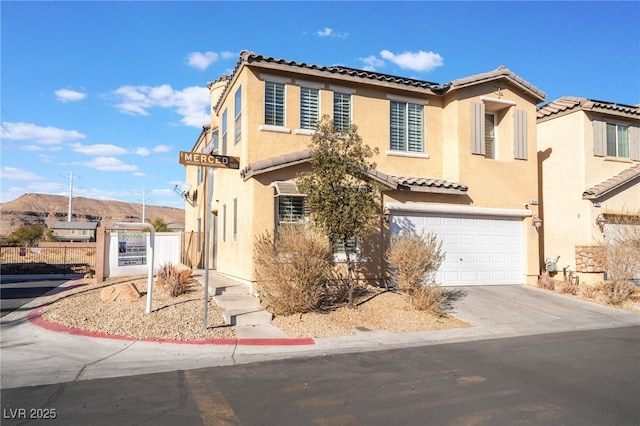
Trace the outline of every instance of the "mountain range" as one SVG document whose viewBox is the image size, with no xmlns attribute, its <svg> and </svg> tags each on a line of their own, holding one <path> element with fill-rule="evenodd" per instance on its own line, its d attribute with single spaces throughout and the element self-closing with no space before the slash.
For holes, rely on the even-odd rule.
<svg viewBox="0 0 640 426">
<path fill-rule="evenodd" d="M 7 236 L 21 225 L 32 224 L 46 225 L 49 230 L 55 222 L 68 221 L 69 198 L 65 196 L 31 193 L 27 193 L 10 202 L 0 203 L 0 235 Z M 72 221 L 85 222 L 98 222 L 100 226 L 108 228 L 114 226 L 115 222 L 142 222 L 143 205 L 139 204 L 108 200 L 102 200 L 79 197 L 73 197 L 72 202 Z M 182 227 L 185 221 L 185 213 L 183 209 L 169 207 L 145 205 L 145 216 L 148 223 L 156 218 L 161 218 L 168 224 L 178 224 Z"/>
</svg>

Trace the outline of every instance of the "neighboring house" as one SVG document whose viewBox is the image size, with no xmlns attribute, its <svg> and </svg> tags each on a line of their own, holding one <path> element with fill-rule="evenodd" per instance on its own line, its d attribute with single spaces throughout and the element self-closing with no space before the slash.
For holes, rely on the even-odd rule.
<svg viewBox="0 0 640 426">
<path fill-rule="evenodd" d="M 593 282 L 602 280 L 604 269 L 598 245 L 614 232 L 619 223 L 615 223 L 620 215 L 634 216 L 640 213 L 640 107 L 573 97 L 563 97 L 540 107 L 537 114 L 538 142 L 541 184 L 540 189 L 541 208 L 543 215 L 542 239 L 545 259 L 555 260 L 560 255 L 557 265 L 559 271 L 568 266 L 569 270 L 578 272 L 582 281 Z"/>
<path fill-rule="evenodd" d="M 240 157 L 240 170 L 211 169 L 212 181 L 207 178 L 206 168 L 187 166 L 185 175 L 190 186 L 186 208 L 186 231 L 205 231 L 208 206 L 203 203 L 207 183 L 212 185 L 212 262 L 219 272 L 247 283 L 254 281 L 253 248 L 255 237 L 284 223 L 305 221 L 304 194 L 300 194 L 294 181 L 297 174 L 309 169 L 310 144 L 317 120 L 328 114 L 338 129 L 354 123 L 365 144 L 380 149 L 369 177 L 383 184 L 384 217 L 378 235 L 354 243 L 367 279 L 382 280 L 387 272 L 383 257 L 391 236 L 404 232 L 437 232 L 447 256 L 436 278 L 444 285 L 517 284 L 537 281 L 540 265 L 537 228 L 531 225 L 537 221 L 538 180 L 536 154 L 536 105 L 545 99 L 545 93 L 504 67 L 441 85 L 425 81 L 338 66 L 324 67 L 243 52 L 231 76 L 224 76 L 210 85 L 212 108 L 211 124 L 204 128 L 191 151 Z M 337 261 L 343 259 L 343 249 L 337 245 L 333 247 Z"/>
<path fill-rule="evenodd" d="M 96 230 L 99 224 L 96 222 L 61 222 L 63 221 L 54 223 L 51 229 L 55 240 L 62 242 L 92 242 L 96 241 Z"/>
</svg>

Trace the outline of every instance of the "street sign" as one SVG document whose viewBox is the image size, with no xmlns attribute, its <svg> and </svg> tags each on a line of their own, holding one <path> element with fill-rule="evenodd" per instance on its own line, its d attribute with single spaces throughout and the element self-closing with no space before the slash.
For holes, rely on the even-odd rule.
<svg viewBox="0 0 640 426">
<path fill-rule="evenodd" d="M 216 155 L 201 153 L 180 151 L 179 163 L 185 165 L 224 168 L 235 169 L 239 169 L 239 157 L 226 156 L 222 155 Z"/>
</svg>

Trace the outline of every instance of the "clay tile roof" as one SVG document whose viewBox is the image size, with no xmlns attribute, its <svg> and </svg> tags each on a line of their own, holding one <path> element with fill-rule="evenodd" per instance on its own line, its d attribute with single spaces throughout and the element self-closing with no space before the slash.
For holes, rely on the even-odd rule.
<svg viewBox="0 0 640 426">
<path fill-rule="evenodd" d="M 583 193 L 583 199 L 587 199 L 592 200 L 597 199 L 626 184 L 640 177 L 640 162 L 614 176 L 588 188 Z"/>
<path fill-rule="evenodd" d="M 539 107 L 537 111 L 537 118 L 540 119 L 555 116 L 574 109 L 579 109 L 589 111 L 596 111 L 622 114 L 626 114 L 640 118 L 640 105 L 634 106 L 603 101 L 593 100 L 585 98 L 566 96 L 553 101 Z"/>
<path fill-rule="evenodd" d="M 402 177 L 392 176 L 375 169 L 368 169 L 365 174 L 373 180 L 378 182 L 386 186 L 391 189 L 455 194 L 462 194 L 469 190 L 467 186 L 454 182 L 438 179 L 415 177 Z M 312 151 L 306 150 L 273 157 L 251 163 L 241 171 L 241 175 L 245 181 L 254 176 L 264 173 L 303 163 L 310 160 Z"/>
<path fill-rule="evenodd" d="M 462 88 L 467 86 L 504 78 L 510 81 L 516 85 L 529 92 L 541 101 L 543 101 L 546 97 L 546 93 L 517 75 L 504 66 L 500 66 L 500 67 L 492 71 L 458 79 L 452 81 L 446 85 L 452 89 Z"/>
</svg>

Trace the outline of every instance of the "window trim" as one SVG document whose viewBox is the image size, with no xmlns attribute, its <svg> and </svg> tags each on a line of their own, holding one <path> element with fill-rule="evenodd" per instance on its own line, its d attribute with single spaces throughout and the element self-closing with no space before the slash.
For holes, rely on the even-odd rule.
<svg viewBox="0 0 640 426">
<path fill-rule="evenodd" d="M 299 109 L 299 128 L 296 130 L 308 130 L 315 131 L 317 128 L 317 124 L 320 120 L 321 114 L 321 90 L 318 88 L 306 86 L 300 86 Z M 310 127 L 304 127 L 303 118 L 303 90 L 315 91 L 316 96 L 315 103 L 316 101 L 315 109 L 316 107 L 315 116 L 315 125 L 309 124 Z"/>
<path fill-rule="evenodd" d="M 498 116 L 497 111 L 485 111 L 484 116 L 485 121 L 484 144 L 485 148 L 485 152 L 484 157 L 487 159 L 497 160 L 499 155 L 498 148 L 498 120 Z M 493 136 L 492 153 L 491 157 L 487 152 L 487 133 L 486 122 L 487 116 L 493 116 Z"/>
<path fill-rule="evenodd" d="M 240 141 L 242 137 L 242 86 L 239 86 L 234 95 L 234 145 L 237 145 Z"/>
<path fill-rule="evenodd" d="M 395 98 L 389 100 L 389 121 L 390 119 L 389 127 L 390 133 L 389 148 L 389 152 L 405 153 L 426 154 L 426 129 L 425 104 L 409 102 Z M 405 145 L 404 149 L 395 149 L 391 147 L 393 141 L 392 138 L 393 133 L 392 131 L 393 122 L 392 118 L 394 105 L 398 105 L 402 106 L 402 116 L 404 123 L 404 139 Z M 410 136 L 412 131 L 412 127 L 410 121 L 410 106 L 416 106 L 421 108 L 421 127 L 420 131 L 421 135 L 421 139 L 420 143 L 421 149 L 420 151 L 415 151 L 410 149 Z"/>
<path fill-rule="evenodd" d="M 606 138 L 605 142 L 606 156 L 608 157 L 624 159 L 630 159 L 630 126 L 627 124 L 609 122 L 605 122 L 605 132 Z M 626 156 L 619 155 L 620 150 L 619 129 L 622 127 L 626 129 Z M 615 154 L 611 154 L 609 151 L 609 126 L 614 126 L 615 141 L 614 141 L 615 150 Z"/>
<path fill-rule="evenodd" d="M 264 87 L 263 94 L 264 92 L 263 113 L 263 125 L 267 126 L 282 127 L 286 127 L 286 106 L 287 88 L 287 84 L 282 82 L 276 81 L 270 79 L 264 81 Z M 273 103 L 274 112 L 273 123 L 268 123 L 267 108 L 267 99 L 268 85 L 273 85 L 282 86 L 282 103 L 281 105 L 276 102 Z M 278 113 L 281 108 L 282 124 L 278 124 Z"/>
<path fill-rule="evenodd" d="M 333 106 L 332 111 L 333 115 L 332 117 L 333 121 L 334 129 L 338 131 L 342 131 L 348 129 L 353 122 L 353 94 L 345 92 L 335 91 L 333 93 Z M 349 101 L 348 103 L 349 107 L 347 123 L 345 127 L 342 122 L 343 121 L 342 117 L 343 113 L 340 111 L 341 117 L 341 124 L 340 128 L 336 127 L 336 95 L 341 95 L 348 96 Z"/>
</svg>

